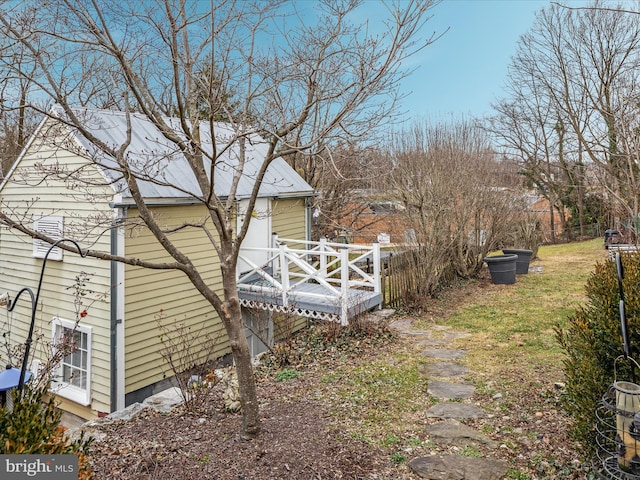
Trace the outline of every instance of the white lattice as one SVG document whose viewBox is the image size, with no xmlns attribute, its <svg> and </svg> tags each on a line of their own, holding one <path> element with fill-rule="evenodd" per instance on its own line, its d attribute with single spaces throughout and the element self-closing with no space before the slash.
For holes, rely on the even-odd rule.
<svg viewBox="0 0 640 480">
<path fill-rule="evenodd" d="M 340 315 L 335 314 L 308 309 L 279 305 L 251 300 L 244 299 L 240 299 L 240 303 L 243 307 L 250 308 L 256 308 L 273 312 L 278 312 L 295 314 L 303 317 L 316 319 L 318 320 L 331 321 L 339 323 L 341 322 Z"/>
</svg>

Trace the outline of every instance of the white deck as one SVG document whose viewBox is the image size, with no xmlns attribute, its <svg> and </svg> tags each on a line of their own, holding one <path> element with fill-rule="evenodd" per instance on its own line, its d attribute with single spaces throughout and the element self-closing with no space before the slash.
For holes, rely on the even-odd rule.
<svg viewBox="0 0 640 480">
<path fill-rule="evenodd" d="M 370 246 L 337 244 L 324 241 L 316 242 L 306 242 L 290 239 L 279 239 L 274 235 L 274 246 L 266 249 L 241 249 L 240 258 L 253 269 L 243 273 L 238 280 L 239 295 L 243 306 L 274 311 L 290 312 L 310 318 L 337 321 L 344 325 L 353 317 L 379 306 L 382 301 L 380 278 L 380 250 L 377 242 Z M 243 251 L 268 251 L 268 263 L 260 266 L 253 264 L 248 258 L 243 256 Z M 367 258 L 372 259 L 373 273 L 367 273 L 360 267 Z"/>
</svg>

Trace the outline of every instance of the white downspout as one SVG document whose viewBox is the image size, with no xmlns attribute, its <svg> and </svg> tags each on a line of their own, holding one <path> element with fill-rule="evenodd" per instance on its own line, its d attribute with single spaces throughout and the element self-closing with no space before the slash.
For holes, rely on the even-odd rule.
<svg viewBox="0 0 640 480">
<path fill-rule="evenodd" d="M 125 296 L 124 273 L 124 263 L 111 261 L 111 316 L 112 344 L 111 348 L 112 370 L 111 408 L 115 411 L 125 409 L 125 343 L 124 312 Z M 127 215 L 127 208 L 115 208 L 114 226 L 111 235 L 111 255 L 124 256 L 124 231 L 123 222 Z"/>
<path fill-rule="evenodd" d="M 125 277 L 124 279 L 125 265 L 121 262 L 117 262 L 118 277 L 117 292 L 117 317 L 119 321 L 117 325 L 117 353 L 116 357 L 118 377 L 117 378 L 117 408 L 120 410 L 125 408 L 125 312 Z M 117 230 L 117 243 L 118 255 L 124 256 L 124 228 L 121 223 Z M 123 213 L 122 218 L 126 217 L 126 209 Z"/>
</svg>

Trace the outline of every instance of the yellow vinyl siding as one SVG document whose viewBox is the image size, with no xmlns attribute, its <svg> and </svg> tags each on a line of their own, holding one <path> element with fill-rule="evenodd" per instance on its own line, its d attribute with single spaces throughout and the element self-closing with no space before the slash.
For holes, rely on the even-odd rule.
<svg viewBox="0 0 640 480">
<path fill-rule="evenodd" d="M 127 266 L 125 270 L 125 336 L 126 394 L 159 381 L 173 374 L 159 354 L 161 349 L 159 320 L 166 329 L 171 323 L 190 325 L 193 330 L 200 329 L 203 324 L 207 326 L 207 331 L 218 339 L 213 358 L 219 357 L 229 352 L 228 340 L 223 325 L 214 309 L 201 295 L 182 272 L 167 270 L 152 270 Z M 213 247 L 200 229 L 186 228 L 169 236 L 181 251 L 187 255 L 203 274 L 208 285 L 213 286 L 221 294 L 222 279 L 217 256 Z M 287 238 L 305 239 L 305 204 L 303 199 L 273 200 L 272 226 L 275 232 L 283 231 Z M 135 255 L 149 261 L 162 262 L 173 262 L 150 232 L 141 228 L 127 233 L 125 240 L 125 255 Z M 154 212 L 162 227 L 170 229 L 188 222 L 200 221 L 205 215 L 205 209 L 197 206 L 177 206 L 171 207 L 154 208 Z M 297 329 L 306 324 L 306 318 L 296 322 Z M 137 213 L 135 209 L 129 209 L 129 217 L 135 217 Z M 208 227 L 213 230 L 210 221 Z"/>
<path fill-rule="evenodd" d="M 305 240 L 307 231 L 306 226 L 306 215 L 305 200 L 300 197 L 295 199 L 281 199 L 272 201 L 272 230 L 281 238 Z"/>
<path fill-rule="evenodd" d="M 88 315 L 80 320 L 81 324 L 93 327 L 92 344 L 91 406 L 83 407 L 64 399 L 65 410 L 79 412 L 83 418 L 90 418 L 110 409 L 110 263 L 89 257 L 83 258 L 75 252 L 64 251 L 62 261 L 47 260 L 36 317 L 37 321 L 31 357 L 44 362 L 49 358 L 52 335 L 52 321 L 54 316 L 75 322 L 80 311 L 87 309 Z M 91 191 L 77 190 L 75 185 L 51 177 L 42 182 L 42 174 L 35 165 L 40 162 L 64 165 L 73 170 L 88 163 L 70 152 L 48 148 L 44 144 L 35 142 L 14 170 L 0 193 L 6 206 L 23 215 L 28 226 L 32 226 L 33 220 L 40 216 L 54 215 L 63 217 L 63 236 L 77 240 L 82 248 L 109 251 L 110 239 L 108 230 L 103 227 L 113 214 L 107 203 L 101 200 L 113 194 L 109 187 L 92 187 Z M 0 291 L 8 291 L 13 299 L 21 288 L 28 287 L 36 294 L 43 260 L 33 257 L 33 240 L 14 229 L 0 228 Z M 11 340 L 12 344 L 23 344 L 27 335 L 31 314 L 29 295 L 25 292 L 21 296 L 12 315 Z M 74 286 L 76 278 L 84 272 L 90 276 L 83 295 L 76 298 Z M 99 182 L 104 180 L 94 167 L 83 172 L 87 178 L 92 177 Z"/>
<path fill-rule="evenodd" d="M 126 393 L 130 393 L 173 375 L 159 353 L 162 348 L 160 337 L 162 331 L 159 322 L 167 329 L 173 324 L 183 324 L 198 332 L 204 323 L 207 333 L 220 338 L 212 355 L 215 359 L 228 351 L 228 344 L 222 323 L 213 308 L 195 288 L 183 272 L 172 270 L 153 270 L 127 266 L 125 270 L 125 337 Z M 214 248 L 200 229 L 187 228 L 170 235 L 171 239 L 182 252 L 187 255 L 200 271 L 208 285 L 221 289 L 221 276 L 218 259 Z M 125 237 L 125 254 L 138 256 L 145 260 L 157 262 L 173 262 L 171 258 L 150 232 L 140 228 Z M 162 222 L 162 226 L 170 228 L 189 222 L 200 221 L 205 212 L 202 207 L 195 206 L 155 207 L 154 212 Z M 137 214 L 135 209 L 129 209 L 129 216 L 133 217 Z"/>
</svg>

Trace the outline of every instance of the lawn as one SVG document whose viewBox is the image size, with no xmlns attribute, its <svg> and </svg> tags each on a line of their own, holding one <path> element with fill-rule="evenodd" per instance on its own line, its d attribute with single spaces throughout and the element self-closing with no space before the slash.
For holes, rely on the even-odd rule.
<svg viewBox="0 0 640 480">
<path fill-rule="evenodd" d="M 417 479 L 407 464 L 417 457 L 446 454 L 506 460 L 511 467 L 506 478 L 519 480 L 588 478 L 588 469 L 570 436 L 571 420 L 563 411 L 563 353 L 555 341 L 555 327 L 562 326 L 576 307 L 585 301 L 584 286 L 596 263 L 608 257 L 601 240 L 542 247 L 528 274 L 519 276 L 515 285 L 492 285 L 485 270 L 479 279 L 465 281 L 423 302 L 420 312 L 397 312 L 389 321 L 406 325 L 417 334 L 390 334 L 384 321 L 342 329 L 336 325 L 318 324 L 277 349 L 288 353 L 286 364 L 279 364 L 275 357 L 265 356 L 257 372 L 264 432 L 253 442 L 237 441 L 240 417 L 227 412 L 215 401 L 205 411 L 144 414 L 132 422 L 107 425 L 98 430 L 102 439 L 94 444 L 91 457 L 97 479 L 165 478 L 178 480 L 192 475 L 219 480 L 290 478 L 344 478 Z M 429 436 L 428 427 L 441 420 L 426 413 L 441 400 L 429 395 L 429 362 L 435 361 L 425 355 L 424 338 L 448 340 L 438 348 L 463 350 L 467 353 L 459 361 L 470 369 L 460 381 L 475 385 L 475 394 L 468 401 L 483 410 L 485 417 L 461 421 L 491 441 L 484 443 L 441 444 Z"/>
<path fill-rule="evenodd" d="M 500 443 L 497 452 L 469 446 L 452 452 L 462 454 L 472 448 L 475 454 L 510 459 L 514 465 L 508 478 L 528 479 L 541 478 L 585 478 L 585 468 L 579 460 L 580 456 L 569 437 L 570 421 L 562 411 L 563 353 L 556 342 L 555 329 L 564 325 L 568 316 L 586 300 L 584 286 L 596 263 L 607 259 L 607 253 L 600 239 L 584 242 L 541 247 L 528 275 L 519 275 L 515 285 L 492 285 L 486 271 L 481 279 L 465 282 L 440 294 L 438 298 L 425 300 L 422 312 L 410 314 L 414 330 L 449 329 L 469 334 L 452 342 L 449 347 L 465 350 L 467 354 L 460 361 L 473 371 L 465 380 L 476 385 L 476 394 L 472 401 L 490 413 L 485 419 L 466 422 Z M 323 389 L 323 397 L 332 403 L 332 411 L 341 427 L 374 446 L 385 448 L 394 461 L 441 452 L 423 431 L 430 420 L 425 418 L 425 409 L 439 401 L 426 395 L 429 378 L 417 374 L 427 362 L 410 338 L 397 341 L 391 349 L 379 351 L 372 359 L 336 366 L 335 371 L 325 377 L 330 387 Z"/>
<path fill-rule="evenodd" d="M 502 369 L 516 364 L 526 372 L 535 373 L 539 368 L 556 369 L 559 381 L 561 375 L 562 353 L 556 342 L 554 329 L 557 325 L 564 326 L 567 317 L 586 299 L 584 289 L 586 281 L 598 261 L 605 261 L 608 252 L 603 248 L 601 239 L 584 242 L 540 247 L 538 258 L 531 262 L 530 273 L 526 275 L 518 275 L 516 285 L 488 285 L 479 283 L 468 297 L 454 307 L 447 317 L 439 319 L 440 323 L 470 332 L 472 336 L 460 341 L 459 345 L 469 351 L 467 363 L 483 365 L 491 375 L 499 375 Z"/>
</svg>

